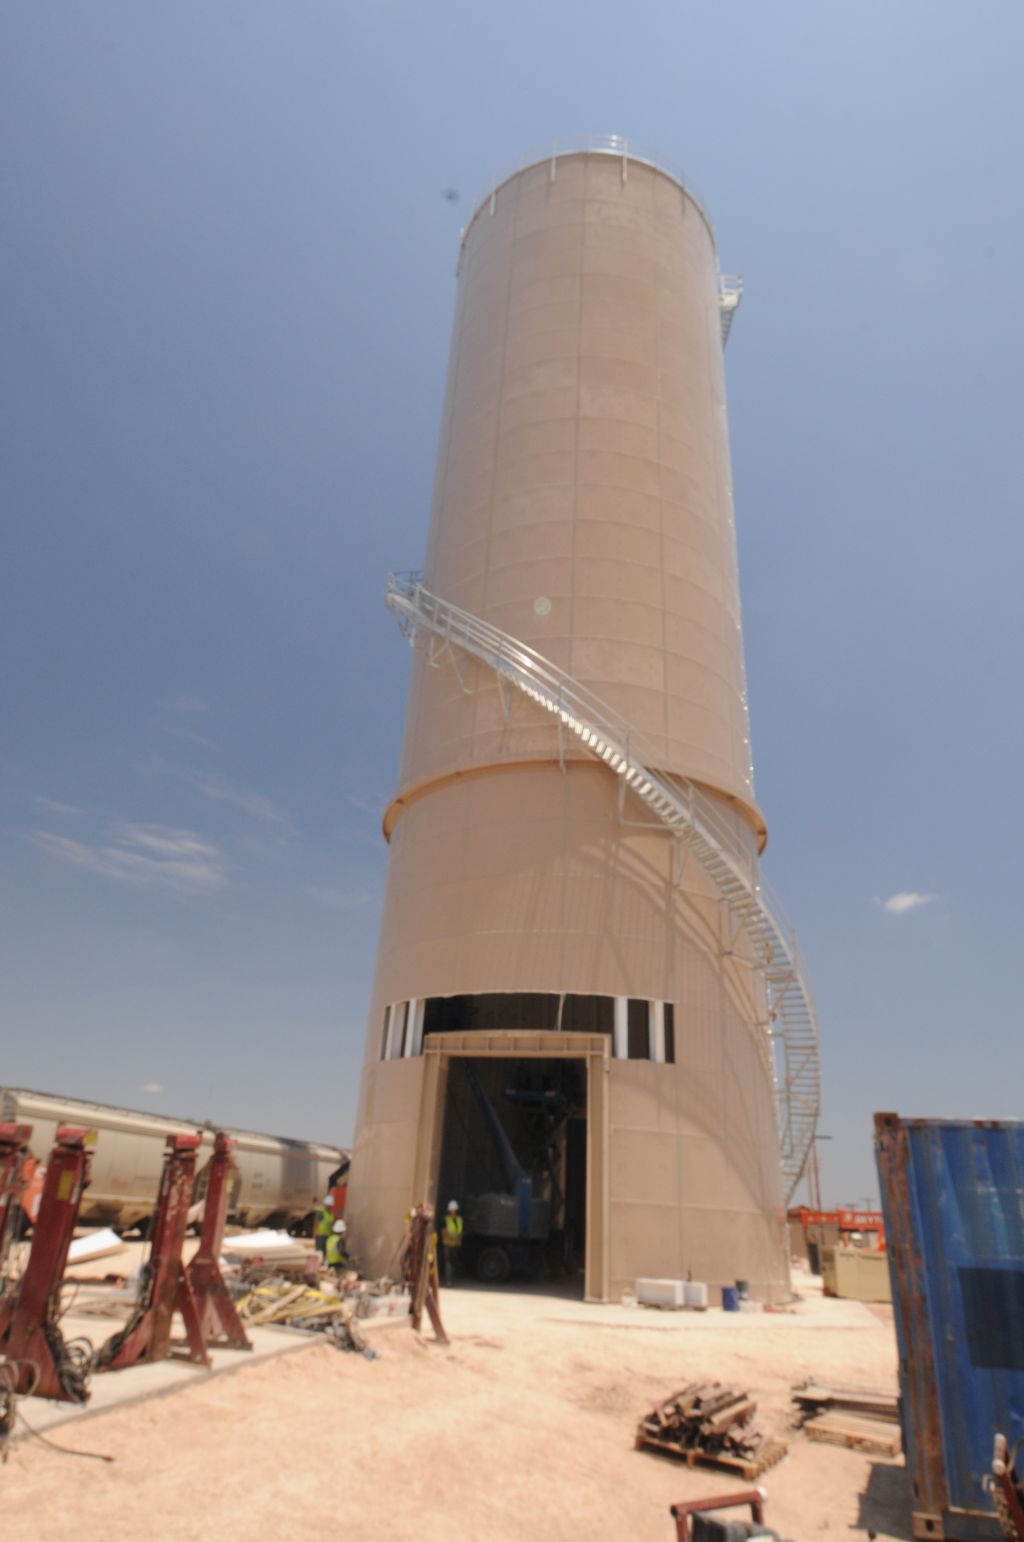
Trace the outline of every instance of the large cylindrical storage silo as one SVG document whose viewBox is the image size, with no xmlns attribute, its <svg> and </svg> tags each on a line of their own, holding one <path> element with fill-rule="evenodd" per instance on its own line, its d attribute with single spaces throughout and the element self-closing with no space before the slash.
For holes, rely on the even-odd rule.
<svg viewBox="0 0 1024 1542">
<path fill-rule="evenodd" d="M 503 1250 L 512 1273 L 541 1271 L 545 1225 L 550 1255 L 584 1268 L 588 1296 L 608 1300 L 647 1275 L 728 1285 L 741 1277 L 766 1302 L 788 1293 L 775 1088 L 760 946 L 694 842 L 637 791 L 650 785 L 603 749 L 612 734 L 682 799 L 697 797 L 724 850 L 754 874 L 765 826 L 754 802 L 725 407 L 718 267 L 713 235 L 701 207 L 670 174 L 626 155 L 590 151 L 559 155 L 509 177 L 474 214 L 463 236 L 450 364 L 423 578 L 396 586 L 413 658 L 401 772 L 384 824 L 391 851 L 349 1191 L 354 1252 L 369 1271 L 387 1268 L 412 1201 L 458 1199 L 472 1239 L 462 1263 L 498 1279 Z M 532 1185 L 535 1236 L 504 1197 L 516 1194 L 516 1164 Z"/>
</svg>

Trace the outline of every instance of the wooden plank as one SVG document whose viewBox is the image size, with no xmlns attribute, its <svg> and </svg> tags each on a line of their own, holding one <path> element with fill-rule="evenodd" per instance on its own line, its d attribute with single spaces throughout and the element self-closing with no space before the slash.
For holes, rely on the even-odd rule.
<svg viewBox="0 0 1024 1542">
<path fill-rule="evenodd" d="M 312 1301 L 292 1303 L 279 1314 L 279 1319 L 289 1321 L 311 1319 L 323 1316 L 343 1316 L 343 1302 L 337 1301 Z"/>
<path fill-rule="evenodd" d="M 793 1392 L 826 1398 L 852 1397 L 882 1402 L 896 1401 L 897 1394 L 883 1389 L 844 1386 L 818 1382 L 812 1378 L 793 1388 Z"/>
<path fill-rule="evenodd" d="M 868 1389 L 834 1387 L 814 1382 L 792 1388 L 792 1400 L 806 1407 L 826 1407 L 866 1413 L 873 1417 L 888 1419 L 892 1422 L 898 1422 L 898 1398 L 896 1394 Z"/>
<path fill-rule="evenodd" d="M 720 1436 L 731 1430 L 736 1425 L 741 1425 L 750 1420 L 756 1410 L 756 1403 L 753 1399 L 741 1397 L 717 1414 L 703 1421 L 700 1426 L 702 1436 Z"/>
<path fill-rule="evenodd" d="M 897 1456 L 902 1448 L 899 1432 L 890 1428 L 881 1421 L 858 1419 L 851 1415 L 827 1414 L 804 1424 L 804 1431 L 811 1440 L 833 1444 L 866 1453 L 890 1456 Z"/>
<path fill-rule="evenodd" d="M 306 1289 L 305 1285 L 296 1285 L 273 1297 L 267 1297 L 262 1294 L 254 1292 L 243 1306 L 242 1316 L 249 1324 L 256 1325 L 272 1320 L 281 1309 L 305 1294 Z M 244 1306 L 256 1296 L 256 1300 L 265 1303 L 251 1310 L 245 1310 Z"/>
<path fill-rule="evenodd" d="M 645 1447 L 662 1451 L 679 1458 L 684 1458 L 686 1454 L 685 1450 L 675 1443 L 660 1438 L 654 1435 L 646 1427 L 642 1426 L 637 1429 L 635 1444 L 638 1448 Z"/>
<path fill-rule="evenodd" d="M 744 1399 L 748 1395 L 730 1387 L 720 1388 L 716 1389 L 713 1395 L 701 1401 L 701 1406 L 695 1411 L 702 1421 Z"/>
</svg>

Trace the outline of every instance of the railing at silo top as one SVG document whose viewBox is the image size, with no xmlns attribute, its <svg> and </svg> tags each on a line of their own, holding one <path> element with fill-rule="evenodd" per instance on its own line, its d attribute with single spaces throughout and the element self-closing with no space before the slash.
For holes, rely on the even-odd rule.
<svg viewBox="0 0 1024 1542">
<path fill-rule="evenodd" d="M 654 770 L 658 758 L 634 728 L 605 702 L 532 648 L 424 588 L 419 573 L 390 575 L 385 599 L 412 645 L 421 631 L 439 637 L 490 667 L 498 677 L 548 712 L 594 756 L 609 766 L 667 829 L 682 839 L 714 881 L 730 913 L 751 941 L 758 967 L 763 968 L 769 1016 L 764 1026 L 766 1059 L 776 1087 L 781 1161 L 787 1206 L 803 1174 L 814 1139 L 820 1104 L 819 1032 L 813 996 L 791 924 L 761 876 L 757 858 L 732 829 L 711 796 L 686 779 Z"/>
<path fill-rule="evenodd" d="M 671 180 L 690 198 L 711 230 L 711 223 L 701 197 L 680 170 L 667 164 L 664 159 L 626 137 L 619 135 L 583 135 L 575 137 L 557 139 L 531 153 L 521 156 L 515 164 L 492 176 L 488 192 L 473 204 L 473 213 L 461 236 L 464 241 L 468 226 L 482 210 L 489 207 L 492 213 L 498 193 L 511 180 L 523 172 L 536 166 L 548 166 L 550 181 L 556 180 L 558 160 L 579 155 L 605 156 L 619 161 L 623 182 L 628 181 L 630 163 L 645 166 L 657 171 Z"/>
<path fill-rule="evenodd" d="M 536 166 L 548 165 L 550 181 L 556 180 L 559 159 L 583 154 L 610 157 L 620 161 L 623 183 L 628 180 L 629 165 L 633 163 L 654 169 L 673 181 L 693 204 L 706 225 L 714 247 L 714 231 L 703 200 L 682 172 L 669 166 L 659 157 L 622 135 L 585 135 L 575 138 L 555 140 L 535 153 L 521 157 L 516 165 L 493 177 L 488 193 L 473 204 L 473 212 L 460 233 L 460 259 L 471 225 L 485 210 L 495 213 L 500 192 L 507 183 L 524 171 Z M 742 278 L 719 274 L 719 307 L 722 343 L 724 347 L 743 292 Z"/>
</svg>

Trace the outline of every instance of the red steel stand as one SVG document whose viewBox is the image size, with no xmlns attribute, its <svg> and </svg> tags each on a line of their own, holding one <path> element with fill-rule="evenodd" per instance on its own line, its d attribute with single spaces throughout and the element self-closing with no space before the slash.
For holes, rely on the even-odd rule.
<svg viewBox="0 0 1024 1542">
<path fill-rule="evenodd" d="M 152 1226 L 150 1256 L 144 1270 L 139 1301 L 125 1328 L 111 1337 L 98 1352 L 95 1365 L 96 1372 L 118 1369 L 168 1357 L 172 1353 L 171 1334 L 174 1312 L 180 1312 L 184 1322 L 187 1347 L 180 1357 L 210 1367 L 195 1297 L 181 1256 L 191 1201 L 200 1135 L 169 1135 L 167 1139 L 163 1167 Z"/>
<path fill-rule="evenodd" d="M 0 1122 L 0 1290 L 3 1290 L 3 1274 L 12 1241 L 24 1185 L 24 1163 L 32 1126 Z"/>
<path fill-rule="evenodd" d="M 56 1132 L 57 1143 L 50 1155 L 40 1207 L 25 1271 L 18 1285 L 0 1301 L 0 1352 L 19 1366 L 16 1392 L 82 1403 L 88 1398 L 89 1356 L 78 1346 L 66 1346 L 59 1327 L 61 1285 L 81 1199 L 89 1180 L 90 1153 L 86 1145 L 87 1131 L 60 1125 Z"/>
<path fill-rule="evenodd" d="M 208 1179 L 199 1248 L 187 1268 L 188 1279 L 192 1289 L 206 1344 L 241 1349 L 252 1349 L 220 1270 L 219 1261 L 227 1212 L 232 1161 L 231 1155 L 235 1142 L 222 1132 L 217 1132 L 207 1174 Z"/>
</svg>

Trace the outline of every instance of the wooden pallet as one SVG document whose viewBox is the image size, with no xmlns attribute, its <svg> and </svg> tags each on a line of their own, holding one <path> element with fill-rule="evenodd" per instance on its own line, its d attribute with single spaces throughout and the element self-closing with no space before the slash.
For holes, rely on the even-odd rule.
<svg viewBox="0 0 1024 1542">
<path fill-rule="evenodd" d="M 901 1440 L 899 1431 L 885 1421 L 860 1418 L 855 1416 L 831 1413 L 804 1423 L 804 1433 L 812 1440 L 841 1446 L 866 1453 L 894 1457 L 901 1452 Z"/>
<path fill-rule="evenodd" d="M 712 1454 L 696 1448 L 683 1448 L 673 1442 L 653 1437 L 642 1426 L 637 1430 L 636 1445 L 638 1449 L 648 1448 L 669 1455 L 691 1467 L 704 1466 L 735 1473 L 748 1482 L 753 1481 L 779 1462 L 788 1453 L 787 1442 L 772 1438 L 765 1440 L 754 1456 L 747 1458 L 725 1454 Z"/>
</svg>

